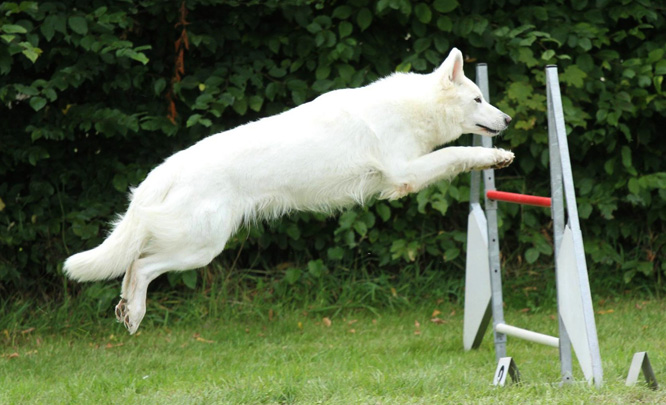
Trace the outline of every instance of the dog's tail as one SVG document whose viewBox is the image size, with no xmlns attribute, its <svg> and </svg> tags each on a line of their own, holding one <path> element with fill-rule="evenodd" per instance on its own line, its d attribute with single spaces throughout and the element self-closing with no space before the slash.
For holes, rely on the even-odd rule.
<svg viewBox="0 0 666 405">
<path fill-rule="evenodd" d="M 63 269 L 67 277 L 79 281 L 93 281 L 114 278 L 123 275 L 131 264 L 139 257 L 144 244 L 147 238 L 144 227 L 140 224 L 131 203 L 127 213 L 117 221 L 112 232 L 102 244 L 93 249 L 73 255 L 65 261 Z"/>
</svg>

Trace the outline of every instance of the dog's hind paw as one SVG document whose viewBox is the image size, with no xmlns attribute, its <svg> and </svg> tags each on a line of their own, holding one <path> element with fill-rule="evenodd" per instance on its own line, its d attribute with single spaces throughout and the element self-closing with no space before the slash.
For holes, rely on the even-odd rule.
<svg viewBox="0 0 666 405">
<path fill-rule="evenodd" d="M 130 323 L 130 319 L 127 301 L 123 297 L 119 302 L 115 308 L 115 313 L 117 321 L 124 324 L 125 328 L 126 327 L 131 334 L 132 328 Z"/>
<path fill-rule="evenodd" d="M 127 301 L 123 298 L 121 298 L 121 299 L 115 308 L 115 312 L 116 318 L 118 322 L 123 323 L 127 315 Z"/>
<path fill-rule="evenodd" d="M 135 334 L 145 314 L 145 306 L 139 305 L 132 307 L 131 306 L 126 299 L 121 299 L 115 308 L 115 313 L 117 321 L 123 324 L 130 334 Z"/>
</svg>

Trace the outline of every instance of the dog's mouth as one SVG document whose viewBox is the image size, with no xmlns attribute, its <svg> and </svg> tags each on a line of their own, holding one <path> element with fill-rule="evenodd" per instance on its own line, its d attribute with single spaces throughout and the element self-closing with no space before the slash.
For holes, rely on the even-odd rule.
<svg viewBox="0 0 666 405">
<path fill-rule="evenodd" d="M 489 133 L 493 135 L 496 135 L 500 133 L 500 131 L 499 130 L 495 130 L 483 125 L 477 123 L 476 126 L 477 126 L 483 129 Z"/>
</svg>

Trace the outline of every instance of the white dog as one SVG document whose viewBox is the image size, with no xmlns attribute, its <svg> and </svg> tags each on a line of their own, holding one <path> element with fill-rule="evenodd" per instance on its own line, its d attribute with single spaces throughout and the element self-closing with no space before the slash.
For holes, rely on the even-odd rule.
<svg viewBox="0 0 666 405">
<path fill-rule="evenodd" d="M 432 151 L 438 146 L 453 141 L 466 132 L 492 136 L 505 129 L 511 118 L 485 101 L 478 87 L 464 75 L 462 53 L 454 48 L 440 67 L 431 74 L 397 73 L 361 88 L 332 91 L 289 111 L 213 135 L 172 156 L 152 171 L 132 193 L 128 210 L 115 224 L 113 231 L 99 247 L 69 257 L 63 265 L 67 277 L 81 281 L 101 280 L 125 275 L 116 315 L 133 335 L 144 317 L 147 287 L 152 280 L 167 271 L 181 271 L 205 266 L 222 251 L 228 239 L 242 224 L 265 218 L 275 218 L 295 210 L 331 211 L 355 204 L 362 204 L 373 196 L 383 199 L 396 199 L 420 190 L 438 180 L 451 178 L 462 172 L 487 168 L 499 168 L 509 165 L 515 156 L 510 151 L 479 147 L 450 147 Z"/>
</svg>

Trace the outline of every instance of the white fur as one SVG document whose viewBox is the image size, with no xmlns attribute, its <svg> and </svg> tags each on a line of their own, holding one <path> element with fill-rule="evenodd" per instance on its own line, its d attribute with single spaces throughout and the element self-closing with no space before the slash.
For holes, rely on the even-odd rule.
<svg viewBox="0 0 666 405">
<path fill-rule="evenodd" d="M 145 313 L 146 288 L 153 279 L 167 271 L 192 269 L 204 266 L 222 251 L 228 239 L 241 224 L 267 218 L 275 218 L 295 210 L 332 211 L 355 204 L 362 204 L 372 197 L 395 199 L 419 190 L 438 180 L 451 178 L 464 171 L 508 165 L 514 157 L 510 151 L 477 147 L 450 147 L 433 151 L 436 147 L 455 140 L 463 133 L 494 134 L 506 128 L 510 118 L 484 100 L 478 87 L 463 75 L 461 52 L 454 48 L 440 68 L 430 74 L 397 73 L 362 88 L 332 91 L 294 109 L 211 136 L 172 156 L 152 171 L 132 193 L 128 211 L 117 221 L 111 235 L 97 248 L 71 256 L 64 264 L 64 271 L 71 278 L 81 281 L 97 280 L 125 275 L 117 316 L 134 334 Z"/>
</svg>

